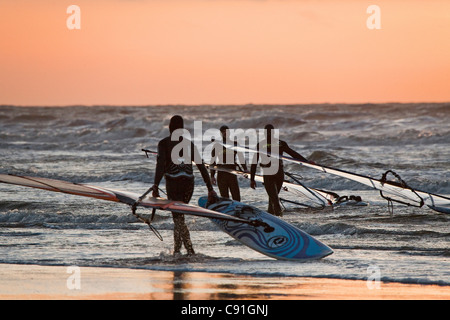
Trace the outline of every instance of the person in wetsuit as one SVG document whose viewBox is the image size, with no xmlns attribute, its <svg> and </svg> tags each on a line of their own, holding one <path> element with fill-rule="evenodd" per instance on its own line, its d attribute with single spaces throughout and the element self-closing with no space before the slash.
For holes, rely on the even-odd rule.
<svg viewBox="0 0 450 320">
<path fill-rule="evenodd" d="M 173 137 L 176 130 L 184 128 L 183 117 L 176 115 L 171 118 L 169 126 L 170 136 L 163 139 L 158 143 L 158 152 L 154 183 L 152 187 L 153 197 L 159 197 L 158 187 L 164 175 L 165 178 L 167 196 L 169 200 L 182 201 L 187 204 L 192 196 L 194 189 L 194 179 L 192 163 L 195 160 L 197 167 L 201 173 L 208 190 L 208 200 L 213 203 L 218 197 L 214 190 L 209 177 L 208 172 L 201 159 L 199 152 L 193 143 L 189 140 L 181 136 L 179 138 Z M 189 256 L 195 254 L 183 213 L 172 213 L 174 224 L 174 255 L 179 254 L 183 243 Z M 179 148 L 181 143 L 187 148 Z M 187 150 L 190 154 L 182 154 Z"/>
<path fill-rule="evenodd" d="M 261 151 L 255 154 L 251 163 L 251 178 L 250 185 L 254 190 L 256 187 L 255 177 L 257 165 L 259 161 L 263 172 L 264 186 L 269 198 L 268 212 L 277 216 L 282 216 L 282 211 L 278 195 L 284 182 L 284 174 L 283 163 L 281 159 L 278 160 L 278 167 L 276 171 L 272 166 L 274 158 L 270 159 L 266 154 L 273 154 L 280 157 L 285 153 L 296 159 L 307 162 L 309 161 L 298 153 L 290 148 L 285 141 L 274 138 L 273 135 L 274 126 L 270 124 L 265 126 L 265 139 L 261 141 L 257 144 L 257 151 Z"/>
<path fill-rule="evenodd" d="M 239 169 L 236 161 L 238 157 L 244 171 L 248 171 L 243 154 L 239 152 L 229 149 L 219 143 L 216 143 L 213 148 L 211 154 L 211 166 L 217 166 L 218 169 L 225 169 L 234 170 Z M 240 201 L 240 191 L 237 176 L 231 173 L 218 170 L 217 177 L 217 182 L 215 178 L 215 170 L 210 168 L 211 176 L 211 180 L 214 185 L 218 184 L 219 192 L 222 197 L 230 198 L 230 192 L 233 200 Z M 229 130 L 228 126 L 224 125 L 220 127 L 223 144 L 227 144 L 229 137 Z M 235 140 L 235 146 L 237 143 Z"/>
</svg>

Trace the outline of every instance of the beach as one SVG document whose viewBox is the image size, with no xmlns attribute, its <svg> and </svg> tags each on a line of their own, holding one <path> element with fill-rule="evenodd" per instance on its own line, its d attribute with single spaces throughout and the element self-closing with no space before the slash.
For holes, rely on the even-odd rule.
<svg viewBox="0 0 450 320">
<path fill-rule="evenodd" d="M 80 267 L 78 288 L 73 280 L 75 272 L 67 266 L 53 266 L 0 264 L 0 300 L 7 300 L 162 300 L 223 300 L 234 299 L 257 300 L 394 300 L 450 300 L 450 286 L 406 284 L 381 282 L 378 289 L 372 283 L 361 280 L 350 280 L 304 277 L 268 277 L 200 272 L 180 272 L 119 268 L 95 267 Z"/>
</svg>

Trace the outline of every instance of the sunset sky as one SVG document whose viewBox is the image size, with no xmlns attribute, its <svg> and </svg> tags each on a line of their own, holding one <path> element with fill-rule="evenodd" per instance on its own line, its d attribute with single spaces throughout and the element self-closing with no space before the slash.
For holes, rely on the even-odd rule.
<svg viewBox="0 0 450 320">
<path fill-rule="evenodd" d="M 260 103 L 275 104 L 320 103 L 413 102 L 450 102 L 450 0 L 375 0 L 371 1 L 353 0 L 126 0 L 0 0 L 0 104 L 29 105 L 75 105 L 233 104 Z M 68 30 L 66 8 L 73 3 L 81 8 L 81 30 Z M 375 4 L 381 8 L 381 30 L 369 30 L 366 24 L 368 6 Z"/>
</svg>

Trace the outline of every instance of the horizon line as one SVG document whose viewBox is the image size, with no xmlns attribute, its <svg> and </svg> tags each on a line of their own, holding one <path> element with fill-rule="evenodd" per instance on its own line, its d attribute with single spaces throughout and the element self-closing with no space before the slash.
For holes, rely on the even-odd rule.
<svg viewBox="0 0 450 320">
<path fill-rule="evenodd" d="M 219 106 L 292 106 L 337 105 L 379 105 L 394 104 L 398 105 L 415 104 L 445 104 L 450 103 L 450 99 L 449 101 L 433 101 L 411 102 L 398 102 L 394 101 L 380 102 L 325 102 L 303 103 L 227 103 L 204 103 L 194 104 L 178 103 L 156 104 L 60 104 L 44 105 L 38 104 L 34 105 L 12 104 L 6 104 L 0 103 L 0 107 L 39 107 L 43 108 L 47 107 L 51 108 L 66 107 L 173 107 L 177 106 L 190 107 Z"/>
</svg>

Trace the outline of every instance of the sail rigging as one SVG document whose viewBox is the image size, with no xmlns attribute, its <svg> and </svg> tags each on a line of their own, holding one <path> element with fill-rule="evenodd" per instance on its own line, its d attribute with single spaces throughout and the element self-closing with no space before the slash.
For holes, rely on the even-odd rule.
<svg viewBox="0 0 450 320">
<path fill-rule="evenodd" d="M 327 173 L 335 175 L 355 181 L 382 192 L 396 195 L 399 198 L 404 199 L 391 198 L 392 201 L 410 205 L 415 205 L 421 207 L 425 205 L 436 211 L 444 213 L 450 213 L 450 199 L 449 197 L 415 189 L 401 184 L 401 183 L 384 179 L 378 179 L 347 171 L 304 161 L 287 156 L 281 156 L 273 154 L 267 154 L 267 155 L 290 162 L 295 163 Z M 238 146 L 223 144 L 225 147 L 240 151 L 256 153 L 261 152 L 247 147 Z"/>
<path fill-rule="evenodd" d="M 135 193 L 107 188 L 69 182 L 65 181 L 39 177 L 23 176 L 8 174 L 0 174 L 0 183 L 4 183 L 9 184 L 27 187 L 42 189 L 49 191 L 58 192 L 74 195 L 89 197 L 109 201 L 124 203 L 130 205 L 134 205 L 141 196 Z M 173 201 L 161 198 L 157 198 L 149 197 L 141 201 L 138 205 L 144 207 L 162 210 L 167 210 L 172 212 L 216 219 L 238 222 L 253 225 L 257 224 L 257 222 L 239 218 L 220 213 L 207 209 L 177 201 Z"/>
</svg>

